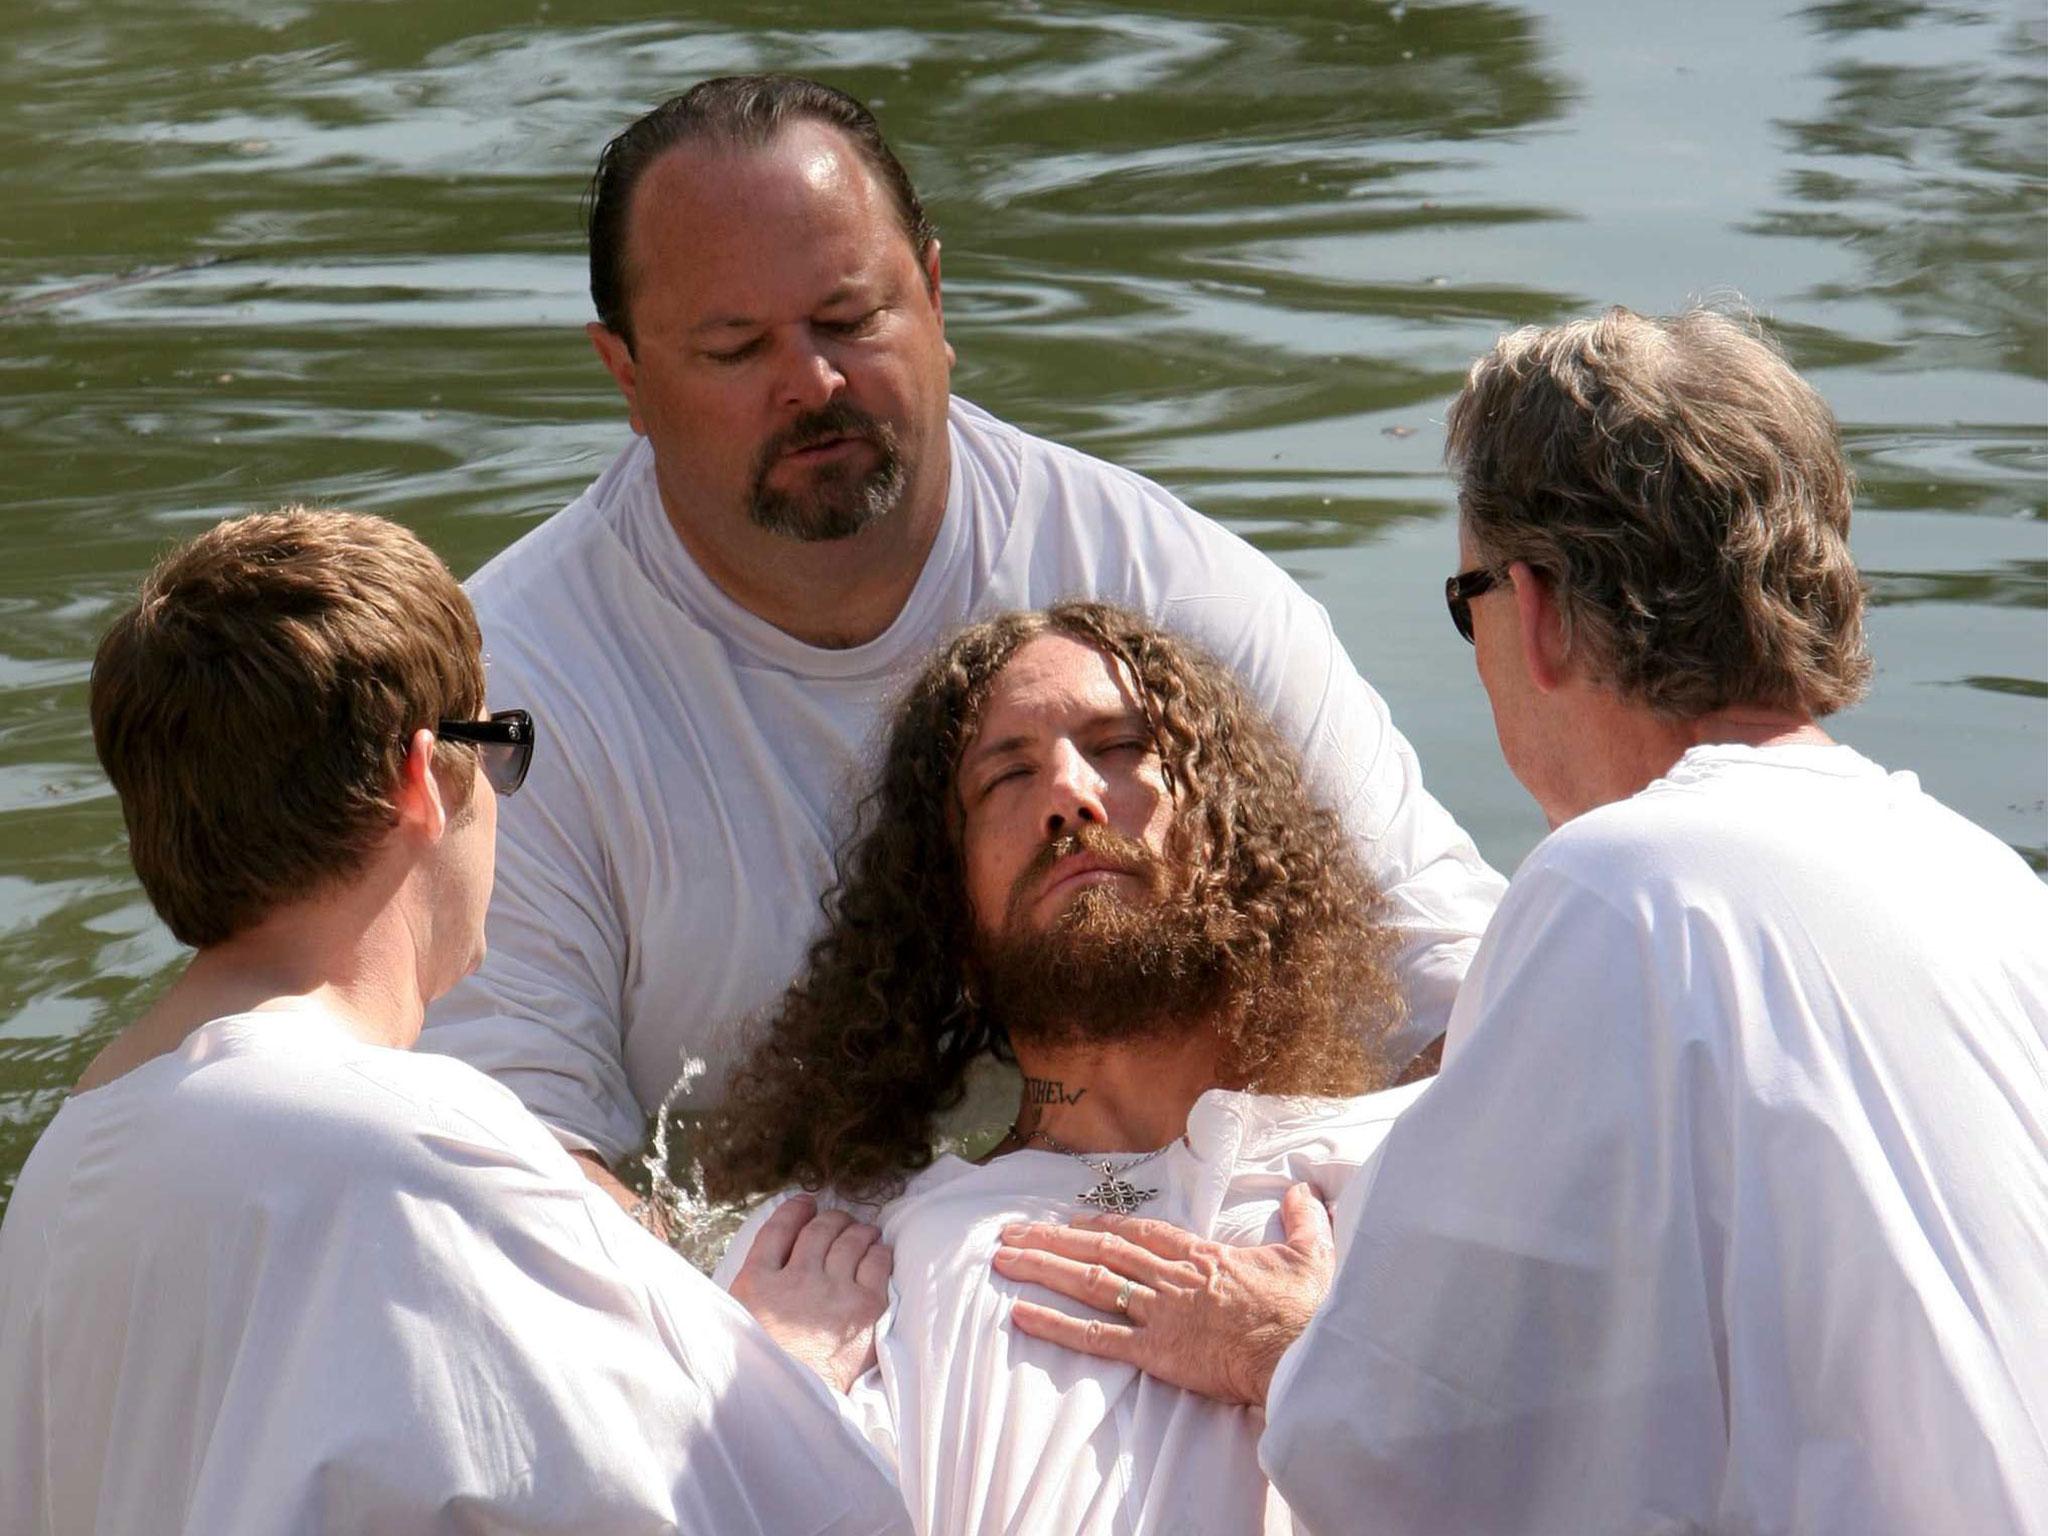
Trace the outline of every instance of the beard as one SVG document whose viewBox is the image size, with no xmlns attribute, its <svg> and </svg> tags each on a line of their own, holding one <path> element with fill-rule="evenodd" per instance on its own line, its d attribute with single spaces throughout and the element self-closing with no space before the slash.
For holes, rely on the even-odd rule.
<svg viewBox="0 0 2048 1536">
<path fill-rule="evenodd" d="M 1058 1046 L 1117 1043 L 1177 1032 L 1211 1016 L 1224 987 L 1223 958 L 1198 910 L 1174 889 L 1173 868 L 1138 842 L 1086 825 L 1076 833 L 1049 841 L 1015 883 L 1001 931 L 983 937 L 976 953 L 989 1012 L 1011 1040 Z M 1137 875 L 1145 887 L 1134 900 L 1113 881 L 1085 887 L 1045 928 L 1031 928 L 1022 920 L 1029 896 L 1056 861 L 1078 851 L 1092 852 Z"/>
<path fill-rule="evenodd" d="M 909 480 L 908 465 L 895 428 L 842 398 L 821 410 L 804 415 L 764 444 L 755 462 L 748 502 L 749 519 L 762 530 L 806 543 L 837 541 L 853 536 L 898 506 Z M 877 462 L 865 471 L 843 463 L 829 463 L 818 468 L 801 491 L 782 491 L 769 486 L 766 480 L 779 460 L 790 452 L 840 437 L 856 437 L 873 448 Z"/>
</svg>

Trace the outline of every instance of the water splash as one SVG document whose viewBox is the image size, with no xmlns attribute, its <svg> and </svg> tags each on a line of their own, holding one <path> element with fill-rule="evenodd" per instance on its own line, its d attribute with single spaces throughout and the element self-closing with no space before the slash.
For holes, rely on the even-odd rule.
<svg viewBox="0 0 2048 1536">
<path fill-rule="evenodd" d="M 640 1158 L 647 1175 L 648 1197 L 665 1219 L 671 1247 L 706 1275 L 713 1270 L 745 1217 L 747 1207 L 710 1201 L 703 1196 L 702 1163 L 692 1157 L 679 1182 L 673 1172 L 670 1153 L 670 1131 L 684 1111 L 684 1103 L 708 1068 L 701 1058 L 685 1056 L 679 1075 L 656 1110 L 650 1147 Z"/>
</svg>

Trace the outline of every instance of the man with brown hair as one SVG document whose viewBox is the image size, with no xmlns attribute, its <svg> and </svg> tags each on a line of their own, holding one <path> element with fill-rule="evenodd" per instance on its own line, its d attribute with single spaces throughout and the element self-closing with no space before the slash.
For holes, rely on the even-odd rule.
<svg viewBox="0 0 2048 1536">
<path fill-rule="evenodd" d="M 1019 1286 L 987 1268 L 1005 1226 L 1092 1210 L 1137 1210 L 1179 1222 L 1217 1243 L 1260 1243 L 1284 1234 L 1282 1265 L 1328 1267 L 1325 1211 L 1415 1090 L 1368 1093 L 1388 1078 L 1382 1047 L 1401 1015 L 1378 898 L 1336 816 L 1311 799 L 1292 753 L 1221 667 L 1147 622 L 1107 605 L 1075 603 L 988 620 L 961 633 L 928 664 L 895 714 L 877 782 L 840 860 L 824 933 L 704 1135 L 706 1186 L 726 1199 L 802 1184 L 876 1217 L 897 1255 L 892 1309 L 878 1330 L 879 1367 L 854 1394 L 893 1456 L 920 1532 L 1291 1531 L 1257 1467 L 1255 1416 L 1041 1344 L 1003 1325 Z M 941 1113 L 960 1100 L 969 1070 L 988 1056 L 1016 1062 L 1024 1080 L 1010 1133 L 978 1164 L 933 1152 Z M 747 1255 L 751 1229 L 737 1238 L 722 1277 Z"/>
<path fill-rule="evenodd" d="M 752 1286 L 787 1355 L 724 1296 L 625 1218 L 509 1093 L 459 1062 L 411 1053 L 426 1005 L 479 962 L 498 798 L 518 790 L 534 747 L 534 721 L 518 710 L 481 718 L 485 677 L 471 605 L 436 556 L 398 525 L 346 513 L 281 512 L 226 522 L 167 555 L 105 636 L 92 671 L 95 746 L 120 798 L 135 868 L 154 907 L 196 954 L 153 1006 L 104 1049 L 27 1160 L 0 1231 L 0 1528 L 10 1533 L 227 1536 L 293 1531 L 391 1536 L 458 1530 L 892 1532 L 902 1524 L 893 1488 L 812 1371 L 851 1379 L 888 1265 L 870 1230 L 812 1223 L 801 1205 L 768 1237 L 773 1263 Z M 794 1465 L 776 1449 L 792 1433 L 807 1441 Z"/>
<path fill-rule="evenodd" d="M 1506 759 L 1557 828 L 1519 869 L 1459 997 L 1440 1079 L 1384 1143 L 1329 1299 L 1271 1381 L 1262 1464 L 1315 1531 L 1887 1533 L 2048 1530 L 2048 1340 L 2040 1304 L 2048 1263 L 2048 889 L 2008 847 L 1824 733 L 1819 721 L 1859 698 L 1867 678 L 1860 585 L 1847 545 L 1852 485 L 1829 409 L 1749 323 L 1707 310 L 1654 320 L 1616 309 L 1589 321 L 1508 335 L 1474 367 L 1448 418 L 1462 520 L 1450 615 L 1475 651 Z M 1261 1319 L 1300 1314 L 1302 1296 L 1237 1286 L 1257 1255 L 1211 1255 L 1209 1286 L 1189 1286 L 1182 1238 L 1140 1222 L 1108 1231 L 1019 1234 L 1069 1289 L 1091 1259 L 1134 1279 L 1136 1329 L 1106 1319 L 1076 1342 L 1206 1389 Z"/>
</svg>

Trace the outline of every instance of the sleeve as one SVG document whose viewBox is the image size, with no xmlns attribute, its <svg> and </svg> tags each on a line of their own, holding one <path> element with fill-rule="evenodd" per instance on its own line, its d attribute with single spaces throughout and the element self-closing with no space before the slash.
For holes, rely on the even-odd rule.
<svg viewBox="0 0 2048 1536">
<path fill-rule="evenodd" d="M 500 802 L 495 878 L 486 927 L 487 956 L 481 968 L 431 1007 L 419 1048 L 460 1058 L 503 1083 L 572 1150 L 593 1150 L 614 1164 L 639 1147 L 646 1134 L 647 1115 L 633 1093 L 623 1061 L 623 996 L 629 952 L 628 923 L 607 864 L 603 818 L 568 753 L 543 746 L 519 795 Z M 511 697 L 522 685 L 505 662 L 508 676 L 492 678 Z M 549 721 L 569 722 L 572 712 L 550 707 Z"/>
<path fill-rule="evenodd" d="M 834 1393 L 776 1346 L 742 1309 L 593 1190 L 535 1127 L 526 1138 L 495 1135 L 499 1114 L 451 1115 L 398 1150 L 358 1141 L 360 1168 L 312 1241 L 279 1245 L 278 1262 L 256 1291 L 218 1432 L 236 1451 L 201 1488 L 188 1529 L 252 1536 L 288 1529 L 408 1536 L 451 1530 L 667 1531 L 717 1536 L 901 1536 L 909 1522 L 892 1477 Z"/>
<path fill-rule="evenodd" d="M 1385 1533 L 1497 1530 L 1586 1533 L 1707 1528 L 1727 1448 L 1713 1276 L 1722 1250 L 1725 1137 L 1717 1069 L 1704 1044 L 1663 1014 L 1649 924 L 1566 878 L 1524 868 L 1463 988 L 1452 1056 L 1428 1093 L 1396 1125 L 1360 1188 L 1355 1231 L 1326 1304 L 1276 1372 L 1260 1454 L 1268 1475 L 1313 1532 L 1351 1531 L 1362 1508 Z"/>
<path fill-rule="evenodd" d="M 1335 634 L 1325 609 L 1272 567 L 1270 589 L 1263 601 L 1246 608 L 1206 596 L 1169 603 L 1167 619 L 1203 639 L 1240 676 L 1299 751 L 1313 791 L 1339 812 L 1387 901 L 1387 920 L 1400 934 L 1395 965 L 1409 1011 L 1390 1053 L 1405 1061 L 1444 1034 L 1457 992 L 1506 886 L 1502 877 L 1483 861 L 1471 839 L 1425 787 L 1415 751 L 1394 724 L 1384 701 L 1356 670 Z"/>
</svg>

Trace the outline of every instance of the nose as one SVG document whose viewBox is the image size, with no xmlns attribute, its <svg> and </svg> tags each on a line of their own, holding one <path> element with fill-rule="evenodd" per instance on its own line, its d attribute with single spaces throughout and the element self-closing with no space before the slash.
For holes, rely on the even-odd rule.
<svg viewBox="0 0 2048 1536">
<path fill-rule="evenodd" d="M 782 404 L 800 411 L 815 411 L 827 405 L 845 385 L 845 378 L 828 350 L 808 327 L 800 327 L 790 348 L 788 359 L 780 380 Z"/>
<path fill-rule="evenodd" d="M 1060 742 L 1055 749 L 1052 770 L 1044 779 L 1048 797 L 1043 830 L 1048 839 L 1084 823 L 1106 825 L 1108 819 L 1104 802 L 1105 783 L 1082 752 L 1070 742 Z"/>
</svg>

